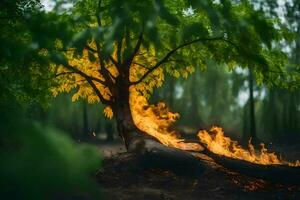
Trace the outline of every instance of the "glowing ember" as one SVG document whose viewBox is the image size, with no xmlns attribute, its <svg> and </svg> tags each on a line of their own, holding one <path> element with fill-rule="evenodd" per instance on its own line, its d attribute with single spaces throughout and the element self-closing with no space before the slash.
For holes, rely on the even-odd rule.
<svg viewBox="0 0 300 200">
<path fill-rule="evenodd" d="M 265 147 L 262 143 L 260 151 L 256 151 L 249 140 L 248 149 L 245 149 L 240 146 L 237 141 L 234 141 L 229 138 L 225 136 L 222 129 L 218 127 L 214 127 L 209 131 L 202 130 L 197 134 L 201 142 L 205 144 L 210 151 L 216 154 L 224 155 L 225 156 L 243 160 L 254 163 L 266 165 L 272 165 L 270 164 L 279 165 L 300 166 L 299 160 L 294 163 L 289 162 L 281 160 L 275 153 L 270 153 Z"/>
</svg>

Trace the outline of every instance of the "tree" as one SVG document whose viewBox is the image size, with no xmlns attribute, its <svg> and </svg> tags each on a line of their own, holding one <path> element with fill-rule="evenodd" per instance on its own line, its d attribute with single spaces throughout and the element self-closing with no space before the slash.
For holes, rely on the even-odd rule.
<svg viewBox="0 0 300 200">
<path fill-rule="evenodd" d="M 226 64 L 232 67 L 237 66 L 248 67 L 254 70 L 259 81 L 265 81 L 270 84 L 276 84 L 283 79 L 274 71 L 281 70 L 285 62 L 285 54 L 278 49 L 273 48 L 273 44 L 279 41 L 285 36 L 285 32 L 274 27 L 279 23 L 266 17 L 263 12 L 255 10 L 247 0 L 236 3 L 225 0 L 219 2 L 211 1 L 195 1 L 187 2 L 182 0 L 174 1 L 156 1 L 152 0 L 142 1 L 94 1 L 78 1 L 70 11 L 66 12 L 76 17 L 76 27 L 72 27 L 76 33 L 69 42 L 59 38 L 56 50 L 48 49 L 48 55 L 58 64 L 55 68 L 58 78 L 59 88 L 52 91 L 56 93 L 78 89 L 72 99 L 85 98 L 91 103 L 99 101 L 107 106 L 105 112 L 110 118 L 113 114 L 117 122 L 117 129 L 127 148 L 134 133 L 141 132 L 136 126 L 131 115 L 130 104 L 130 94 L 149 96 L 154 87 L 161 86 L 165 72 L 175 75 L 189 76 L 195 66 L 205 68 L 206 62 L 210 59 L 219 64 Z M 181 12 L 190 5 L 193 11 L 187 12 Z M 70 15 L 60 15 L 64 22 Z"/>
<path fill-rule="evenodd" d="M 250 68 L 248 77 L 249 89 L 249 111 L 250 129 L 250 137 L 255 144 L 257 141 L 256 127 L 255 112 L 255 104 L 254 95 L 254 91 L 253 86 L 254 88 L 254 82 L 253 72 Z"/>
<path fill-rule="evenodd" d="M 288 138 L 288 134 L 293 134 L 299 132 L 299 112 L 298 108 L 299 104 L 299 89 L 298 91 L 300 73 L 299 72 L 299 52 L 300 46 L 299 33 L 299 14 L 298 12 L 300 4 L 299 0 L 294 0 L 285 3 L 284 5 L 278 5 L 278 1 L 256 1 L 260 5 L 260 9 L 265 11 L 270 16 L 274 18 L 281 16 L 281 20 L 287 21 L 287 27 L 293 34 L 293 40 L 284 42 L 280 44 L 282 47 L 289 49 L 288 58 L 289 56 L 289 61 L 285 66 L 287 73 L 282 73 L 281 76 L 286 76 L 290 87 L 278 88 L 267 88 L 265 97 L 263 101 L 262 118 L 262 124 L 263 132 L 270 134 L 273 137 L 281 137 Z"/>
</svg>

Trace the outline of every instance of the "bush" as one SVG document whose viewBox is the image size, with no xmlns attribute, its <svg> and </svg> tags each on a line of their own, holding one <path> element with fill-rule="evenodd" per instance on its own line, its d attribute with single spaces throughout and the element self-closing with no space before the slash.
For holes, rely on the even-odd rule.
<svg viewBox="0 0 300 200">
<path fill-rule="evenodd" d="M 1 104 L 0 109 L 1 113 L 0 122 L 1 133 L 0 138 L 0 158 L 1 162 L 0 169 L 0 199 L 60 199 L 64 197 L 74 197 L 83 196 L 84 198 L 93 199 L 99 196 L 99 190 L 97 184 L 92 180 L 91 176 L 100 166 L 100 160 L 99 151 L 94 147 L 84 144 L 76 144 L 68 137 L 62 133 L 56 130 L 44 127 L 29 120 L 24 119 L 18 106 L 11 104 Z"/>
</svg>

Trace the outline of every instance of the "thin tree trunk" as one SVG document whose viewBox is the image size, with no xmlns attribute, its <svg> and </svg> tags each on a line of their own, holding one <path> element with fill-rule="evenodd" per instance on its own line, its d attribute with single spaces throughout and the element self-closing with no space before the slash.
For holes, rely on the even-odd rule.
<svg viewBox="0 0 300 200">
<path fill-rule="evenodd" d="M 170 77 L 169 88 L 169 96 L 168 101 L 169 99 L 169 104 L 170 108 L 174 108 L 174 96 L 175 86 L 175 82 L 173 77 Z"/>
<path fill-rule="evenodd" d="M 252 69 L 249 69 L 249 108 L 250 132 L 250 137 L 251 137 L 253 142 L 256 143 L 257 141 L 256 127 L 255 114 L 255 105 L 253 91 L 255 90 L 253 89 L 254 85 L 253 73 Z"/>
<path fill-rule="evenodd" d="M 109 121 L 107 121 L 105 124 L 106 139 L 107 142 L 112 142 L 114 140 L 113 133 L 113 126 L 112 121 L 107 122 Z"/>
<path fill-rule="evenodd" d="M 249 141 L 250 136 L 249 131 L 249 116 L 248 118 L 249 114 L 248 115 L 249 111 L 249 101 L 247 101 L 247 102 L 243 108 L 243 134 L 242 141 L 244 145 L 247 145 Z"/>
<path fill-rule="evenodd" d="M 87 106 L 85 102 L 82 103 L 83 120 L 83 133 L 85 136 L 89 133 L 88 120 Z"/>
<path fill-rule="evenodd" d="M 198 128 L 203 128 L 202 126 L 203 122 L 199 113 L 198 109 L 199 105 L 199 101 L 197 93 L 198 88 L 197 85 L 197 74 L 193 74 L 191 82 L 192 83 L 189 89 L 190 89 L 191 101 L 191 108 L 190 106 L 191 112 L 191 116 L 192 126 Z"/>
</svg>

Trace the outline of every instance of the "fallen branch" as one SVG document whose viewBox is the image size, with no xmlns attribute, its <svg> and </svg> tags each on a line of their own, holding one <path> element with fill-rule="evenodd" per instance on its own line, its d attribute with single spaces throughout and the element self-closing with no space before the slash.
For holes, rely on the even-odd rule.
<svg viewBox="0 0 300 200">
<path fill-rule="evenodd" d="M 205 169 L 205 165 L 198 159 L 188 152 L 178 149 L 168 147 L 158 142 L 151 139 L 145 139 L 141 137 L 137 137 L 132 140 L 129 145 L 129 151 L 137 154 L 139 164 L 142 168 L 149 169 L 155 169 L 166 170 L 171 171 L 179 175 L 190 176 L 194 178 L 197 177 L 203 173 Z"/>
<path fill-rule="evenodd" d="M 286 165 L 265 165 L 253 163 L 246 161 L 238 159 L 227 157 L 222 155 L 216 154 L 212 152 L 207 149 L 205 149 L 202 153 L 206 154 L 214 160 L 218 164 L 230 170 L 235 171 L 241 174 L 247 175 L 252 177 L 266 180 L 270 182 L 291 185 L 300 185 L 300 167 L 294 167 Z"/>
</svg>

